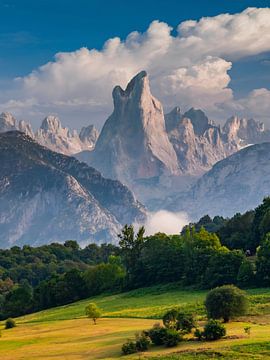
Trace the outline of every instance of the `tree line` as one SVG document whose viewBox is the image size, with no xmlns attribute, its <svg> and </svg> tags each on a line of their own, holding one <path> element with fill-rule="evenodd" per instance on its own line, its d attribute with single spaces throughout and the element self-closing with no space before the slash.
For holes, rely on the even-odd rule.
<svg viewBox="0 0 270 360">
<path fill-rule="evenodd" d="M 143 227 L 136 233 L 132 225 L 126 225 L 119 236 L 119 245 L 102 244 L 102 245 L 91 244 L 81 249 L 76 241 L 67 241 L 63 244 L 55 243 L 34 248 L 30 246 L 14 247 L 0 251 L 0 318 L 4 319 L 55 306 L 61 305 L 106 292 L 116 292 L 163 283 L 177 282 L 183 286 L 192 286 L 198 288 L 212 288 L 232 283 L 243 288 L 255 286 L 270 286 L 270 198 L 266 198 L 254 211 L 236 215 L 230 219 L 203 217 L 198 223 L 190 224 L 184 228 L 181 234 L 173 235 L 158 233 L 152 236 L 145 236 Z"/>
</svg>

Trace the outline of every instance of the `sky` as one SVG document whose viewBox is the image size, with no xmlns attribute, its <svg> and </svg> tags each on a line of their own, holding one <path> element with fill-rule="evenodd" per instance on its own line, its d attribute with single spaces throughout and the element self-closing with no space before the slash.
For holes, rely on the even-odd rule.
<svg viewBox="0 0 270 360">
<path fill-rule="evenodd" d="M 61 0 L 26 0 L 22 1 L 0 0 L 0 111 L 10 111 L 19 119 L 30 120 L 36 128 L 46 114 L 58 114 L 64 124 L 74 128 L 93 123 L 100 128 L 112 110 L 111 90 L 119 83 L 123 88 L 137 72 L 144 70 L 148 72 L 153 94 L 163 102 L 165 113 L 178 104 L 184 111 L 192 106 L 204 109 L 212 120 L 221 121 L 234 114 L 255 118 L 270 125 L 270 1 L 226 0 L 191 0 L 187 1 L 171 0 L 162 1 L 144 0 L 131 1 Z"/>
</svg>

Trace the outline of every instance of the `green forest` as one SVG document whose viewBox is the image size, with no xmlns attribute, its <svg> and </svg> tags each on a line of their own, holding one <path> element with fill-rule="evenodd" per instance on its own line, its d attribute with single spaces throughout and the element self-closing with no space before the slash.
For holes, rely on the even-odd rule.
<svg viewBox="0 0 270 360">
<path fill-rule="evenodd" d="M 262 204 L 254 210 L 227 219 L 217 216 L 212 219 L 207 215 L 195 223 L 190 224 L 183 229 L 181 234 L 169 235 L 158 233 L 152 236 L 145 236 L 143 227 L 136 232 L 132 225 L 126 225 L 119 236 L 119 245 L 104 244 L 100 245 L 90 244 L 82 249 L 75 240 L 69 240 L 62 244 L 55 243 L 38 247 L 23 246 L 0 250 L 0 319 L 6 319 L 69 303 L 103 293 L 115 293 L 158 284 L 179 283 L 183 288 L 190 287 L 194 289 L 209 289 L 228 284 L 236 285 L 241 288 L 264 287 L 270 286 L 270 198 L 265 198 Z"/>
</svg>

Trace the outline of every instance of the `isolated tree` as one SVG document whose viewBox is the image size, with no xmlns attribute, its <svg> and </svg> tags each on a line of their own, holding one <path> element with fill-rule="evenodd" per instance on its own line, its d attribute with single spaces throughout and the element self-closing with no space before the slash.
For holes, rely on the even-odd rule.
<svg viewBox="0 0 270 360">
<path fill-rule="evenodd" d="M 210 291 L 207 295 L 205 303 L 206 308 L 209 319 L 223 319 L 227 323 L 231 318 L 245 314 L 247 310 L 248 302 L 247 298 L 244 292 L 238 288 L 232 285 L 223 285 L 225 286 L 218 287 Z"/>
<path fill-rule="evenodd" d="M 101 317 L 101 311 L 95 303 L 90 303 L 86 306 L 85 310 L 85 314 L 86 312 L 87 317 L 93 320 L 94 324 L 96 324 L 97 319 Z"/>
</svg>

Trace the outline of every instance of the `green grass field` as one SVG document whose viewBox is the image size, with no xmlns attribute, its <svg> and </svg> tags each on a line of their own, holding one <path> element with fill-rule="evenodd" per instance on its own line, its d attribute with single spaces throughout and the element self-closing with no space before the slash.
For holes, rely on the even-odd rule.
<svg viewBox="0 0 270 360">
<path fill-rule="evenodd" d="M 121 345 L 127 338 L 134 337 L 134 333 L 150 327 L 159 319 L 166 310 L 174 306 L 178 306 L 186 310 L 190 310 L 198 315 L 199 320 L 203 321 L 205 315 L 203 305 L 206 291 L 182 290 L 174 284 L 166 286 L 158 286 L 115 295 L 100 296 L 64 306 L 29 315 L 16 319 L 17 327 L 9 330 L 2 330 L 2 336 L 0 340 L 0 356 L 1 360 L 65 359 L 69 360 L 82 359 L 117 359 L 121 357 Z M 144 358 L 173 360 L 182 359 L 210 359 L 214 358 L 227 359 L 270 359 L 270 289 L 254 289 L 248 291 L 251 305 L 247 316 L 227 325 L 227 338 L 216 342 L 183 341 L 178 347 L 170 349 L 152 347 L 147 353 L 128 356 L 124 359 L 135 359 Z M 96 302 L 103 312 L 103 317 L 96 326 L 84 316 L 84 308 L 89 301 Z M 245 335 L 244 328 L 248 324 L 251 328 L 251 336 Z"/>
</svg>

